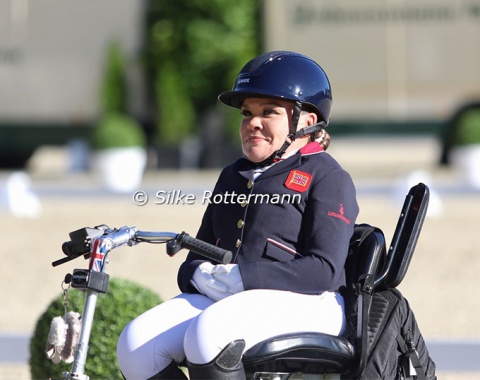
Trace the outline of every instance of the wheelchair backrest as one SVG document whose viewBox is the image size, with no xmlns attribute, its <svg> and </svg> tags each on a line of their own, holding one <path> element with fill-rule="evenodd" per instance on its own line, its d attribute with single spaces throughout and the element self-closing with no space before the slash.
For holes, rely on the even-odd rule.
<svg viewBox="0 0 480 380">
<path fill-rule="evenodd" d="M 350 243 L 349 252 L 345 267 L 348 285 L 355 284 L 361 275 L 372 274 L 376 276 L 374 284 L 375 289 L 395 288 L 399 285 L 405 276 L 414 252 L 427 211 L 429 198 L 429 188 L 422 183 L 411 188 L 405 199 L 390 246 L 387 253 L 384 235 L 379 228 L 366 224 L 356 224 Z"/>
<path fill-rule="evenodd" d="M 423 224 L 428 209 L 429 197 L 429 189 L 424 183 L 420 183 L 411 188 L 405 199 L 399 219 L 387 254 L 387 258 L 383 269 L 375 281 L 375 289 L 382 289 L 395 288 L 401 283 L 405 276 L 414 252 Z"/>
</svg>

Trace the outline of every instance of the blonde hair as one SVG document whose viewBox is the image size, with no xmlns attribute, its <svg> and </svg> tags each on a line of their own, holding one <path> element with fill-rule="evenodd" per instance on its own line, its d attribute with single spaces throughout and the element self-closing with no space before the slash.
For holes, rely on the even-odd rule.
<svg viewBox="0 0 480 380">
<path fill-rule="evenodd" d="M 326 130 L 322 128 L 321 130 L 315 133 L 315 135 L 310 135 L 310 141 L 315 141 L 321 145 L 323 149 L 323 150 L 327 150 L 330 144 L 331 138 L 329 134 Z M 313 109 L 308 107 L 308 105 L 303 105 L 304 107 L 305 108 L 301 110 L 301 114 L 304 114 L 313 113 L 317 114 L 317 117 L 320 117 L 317 112 Z"/>
<path fill-rule="evenodd" d="M 327 150 L 327 149 L 330 144 L 331 139 L 329 134 L 325 129 L 321 129 L 321 130 L 317 132 L 314 138 L 314 140 L 322 146 L 323 150 Z"/>
</svg>

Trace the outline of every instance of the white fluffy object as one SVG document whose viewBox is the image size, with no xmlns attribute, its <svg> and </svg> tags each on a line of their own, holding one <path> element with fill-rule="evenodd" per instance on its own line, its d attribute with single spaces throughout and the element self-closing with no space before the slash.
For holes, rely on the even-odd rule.
<svg viewBox="0 0 480 380">
<path fill-rule="evenodd" d="M 79 340 L 81 327 L 80 317 L 79 313 L 70 311 L 63 317 L 56 317 L 52 320 L 49 334 L 47 339 L 46 352 L 47 357 L 55 364 L 62 362 L 69 363 L 73 362 L 74 356 L 74 352 Z"/>
</svg>

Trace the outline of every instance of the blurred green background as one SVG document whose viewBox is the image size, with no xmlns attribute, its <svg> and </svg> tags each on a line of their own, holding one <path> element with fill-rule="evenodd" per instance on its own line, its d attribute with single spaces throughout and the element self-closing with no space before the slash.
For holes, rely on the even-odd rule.
<svg viewBox="0 0 480 380">
<path fill-rule="evenodd" d="M 239 70 L 252 57 L 267 50 L 294 50 L 311 56 L 325 68 L 332 82 L 334 103 L 331 125 L 331 134 L 429 135 L 437 138 L 443 149 L 437 161 L 448 165 L 450 149 L 456 142 L 454 115 L 473 104 L 477 109 L 480 101 L 480 4 L 478 0 L 414 2 L 350 1 L 334 4 L 327 1 L 273 0 L 176 0 L 104 0 L 97 2 L 83 2 L 56 0 L 0 0 L 0 168 L 23 168 L 40 146 L 65 146 L 85 152 L 71 164 L 78 169 L 89 169 L 88 148 L 96 148 L 92 135 L 105 116 L 121 113 L 135 121 L 145 135 L 149 168 L 220 168 L 240 154 L 237 135 L 238 113 L 218 104 L 217 94 L 231 88 Z"/>
</svg>

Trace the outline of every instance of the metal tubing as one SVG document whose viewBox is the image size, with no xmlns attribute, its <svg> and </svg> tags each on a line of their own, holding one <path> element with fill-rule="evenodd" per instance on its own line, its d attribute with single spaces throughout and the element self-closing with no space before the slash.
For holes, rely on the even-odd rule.
<svg viewBox="0 0 480 380">
<path fill-rule="evenodd" d="M 94 316 L 98 294 L 99 293 L 93 290 L 89 290 L 87 293 L 82 318 L 82 328 L 80 337 L 78 345 L 75 353 L 75 357 L 74 362 L 72 368 L 72 375 L 78 376 L 83 374 L 86 361 L 89 344 L 90 335 L 93 323 Z"/>
</svg>

